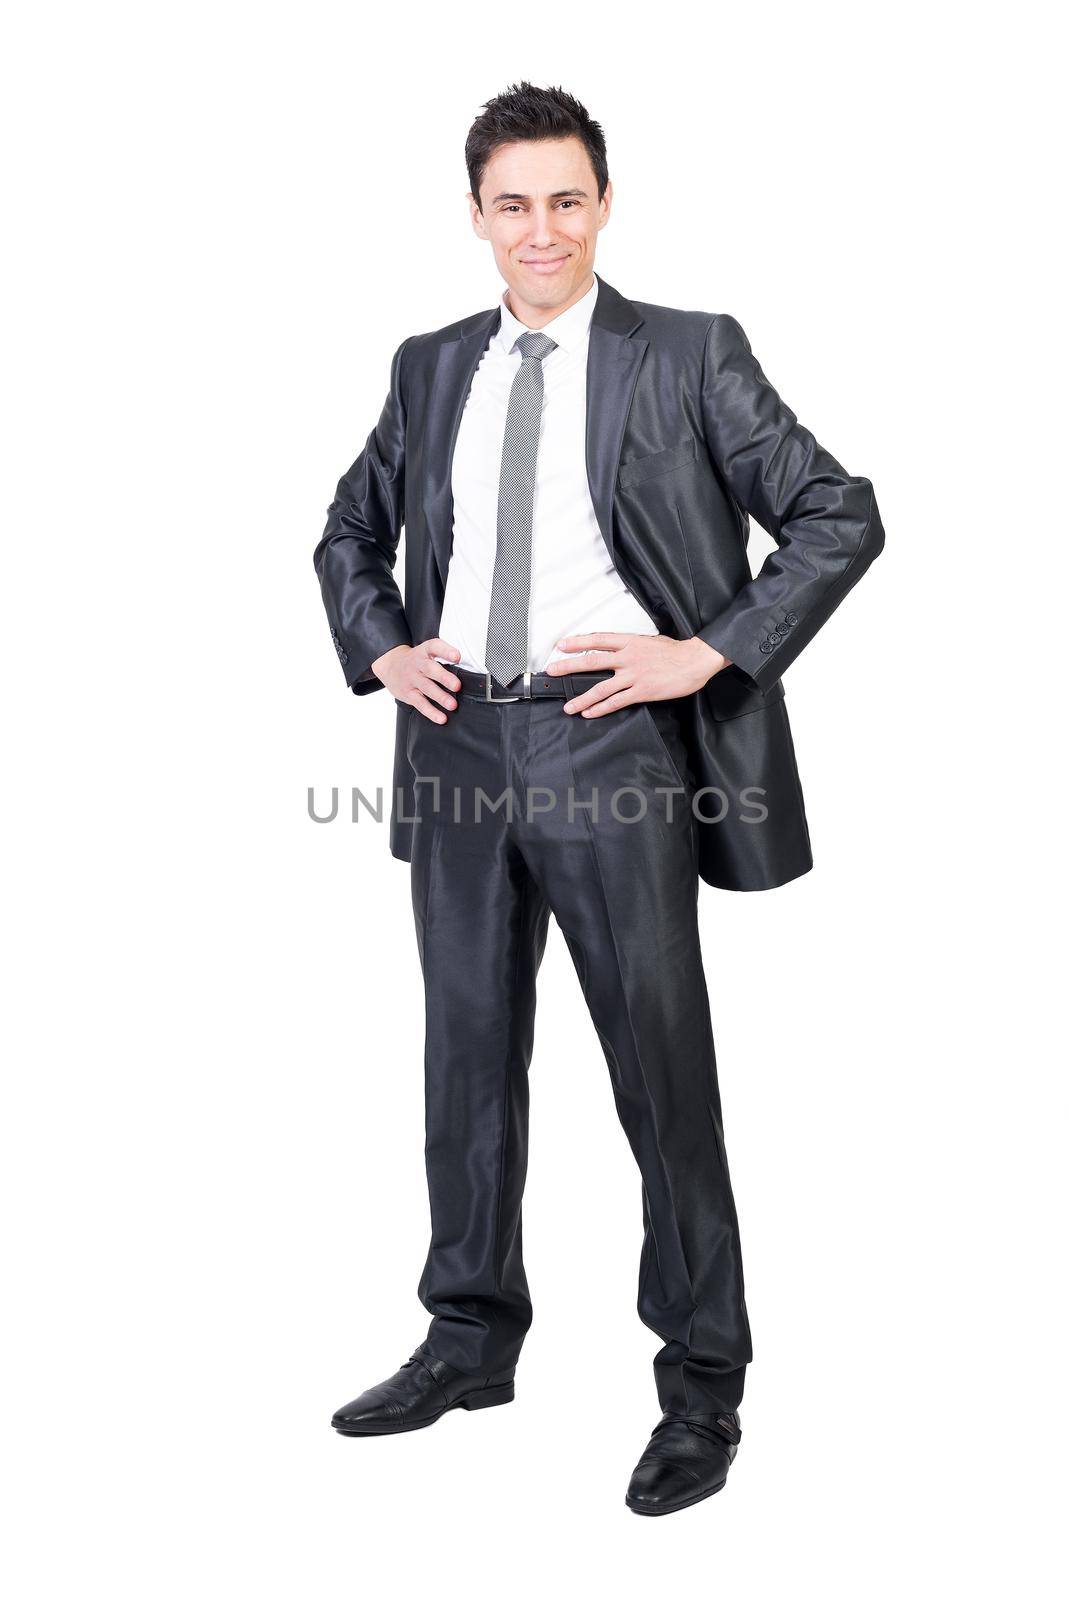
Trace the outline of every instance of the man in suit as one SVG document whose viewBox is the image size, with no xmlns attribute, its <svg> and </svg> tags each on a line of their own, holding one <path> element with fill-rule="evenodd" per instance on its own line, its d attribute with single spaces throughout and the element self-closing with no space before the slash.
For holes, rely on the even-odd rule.
<svg viewBox="0 0 1068 1600">
<path fill-rule="evenodd" d="M 386 687 L 398 702 L 391 850 L 409 862 L 426 1009 L 426 1158 L 433 1235 L 418 1292 L 432 1318 L 426 1339 L 397 1373 L 334 1414 L 337 1431 L 368 1436 L 424 1427 L 454 1408 L 507 1403 L 531 1308 L 522 1261 L 521 1215 L 536 982 L 550 913 L 562 928 L 610 1069 L 617 1108 L 641 1172 L 644 1231 L 638 1312 L 664 1340 L 653 1367 L 662 1414 L 629 1482 L 627 1505 L 654 1516 L 693 1504 L 722 1487 L 739 1442 L 738 1408 L 751 1347 L 697 921 L 698 878 L 722 888 L 763 891 L 808 871 L 812 858 L 780 676 L 882 549 L 883 533 L 870 481 L 849 475 L 797 420 L 764 375 L 734 317 L 629 301 L 594 271 L 595 244 L 613 203 L 602 130 L 571 95 L 522 82 L 487 104 L 466 141 L 472 223 L 508 286 L 494 307 L 399 345 L 387 401 L 363 451 L 339 483 L 314 560 L 338 658 L 356 695 Z M 777 544 L 754 578 L 745 552 L 751 514 Z M 404 598 L 393 575 L 402 525 L 405 531 Z"/>
</svg>

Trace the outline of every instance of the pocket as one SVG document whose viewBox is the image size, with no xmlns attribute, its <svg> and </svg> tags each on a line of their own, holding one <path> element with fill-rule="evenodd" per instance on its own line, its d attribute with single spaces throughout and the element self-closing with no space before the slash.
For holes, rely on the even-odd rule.
<svg viewBox="0 0 1068 1600">
<path fill-rule="evenodd" d="M 766 692 L 750 683 L 733 664 L 713 676 L 699 692 L 715 721 L 728 721 L 765 709 L 770 705 L 784 698 L 784 688 L 780 678 Z"/>
<path fill-rule="evenodd" d="M 440 741 L 447 735 L 450 723 L 436 724 L 413 706 L 409 713 L 409 722 L 405 742 L 405 747 L 408 763 L 416 778 L 430 779 L 433 775 L 440 775 L 443 753 Z"/>
<path fill-rule="evenodd" d="M 691 435 L 679 444 L 643 457 L 633 458 L 621 464 L 617 479 L 618 487 L 625 488 L 655 477 L 680 469 L 696 458 L 696 439 Z"/>
<path fill-rule="evenodd" d="M 685 746 L 677 716 L 668 701 L 652 701 L 639 703 L 655 737 L 677 785 L 688 793 L 694 786 L 693 780 L 689 775 Z"/>
</svg>

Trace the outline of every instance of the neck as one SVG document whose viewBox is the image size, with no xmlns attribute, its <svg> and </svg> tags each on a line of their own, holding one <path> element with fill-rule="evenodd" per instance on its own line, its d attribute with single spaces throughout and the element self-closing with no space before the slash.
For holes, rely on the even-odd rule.
<svg viewBox="0 0 1068 1600">
<path fill-rule="evenodd" d="M 568 309 L 584 296 L 593 285 L 593 270 L 562 305 L 547 307 L 529 304 L 520 298 L 510 285 L 505 292 L 505 301 L 511 313 L 518 320 L 531 329 L 541 328 Z"/>
</svg>

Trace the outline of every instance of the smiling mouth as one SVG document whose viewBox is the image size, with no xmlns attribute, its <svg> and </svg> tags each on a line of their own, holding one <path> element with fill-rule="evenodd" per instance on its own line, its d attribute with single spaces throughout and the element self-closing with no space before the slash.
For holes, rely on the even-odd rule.
<svg viewBox="0 0 1068 1600">
<path fill-rule="evenodd" d="M 549 273 L 558 268 L 569 257 L 565 255 L 557 258 L 550 258 L 521 260 L 521 264 L 539 273 Z"/>
</svg>

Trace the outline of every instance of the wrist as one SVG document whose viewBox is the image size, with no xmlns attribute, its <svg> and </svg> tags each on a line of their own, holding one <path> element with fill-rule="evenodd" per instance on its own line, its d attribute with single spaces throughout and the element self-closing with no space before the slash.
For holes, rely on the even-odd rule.
<svg viewBox="0 0 1068 1600">
<path fill-rule="evenodd" d="M 388 670 L 390 664 L 399 659 L 401 654 L 409 651 L 412 647 L 406 644 L 401 644 L 390 649 L 371 663 L 370 669 L 373 674 L 384 682 L 384 672 Z"/>
<path fill-rule="evenodd" d="M 731 664 L 728 658 L 702 638 L 695 636 L 687 642 L 694 657 L 696 669 L 701 675 L 700 687 L 723 669 Z"/>
</svg>

